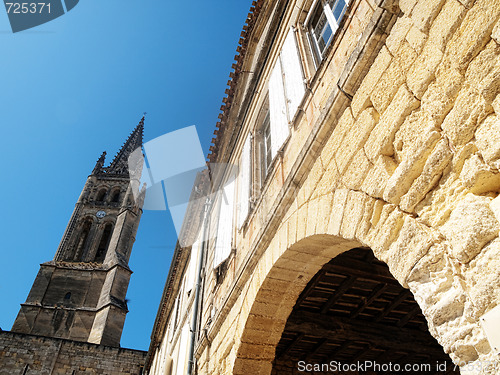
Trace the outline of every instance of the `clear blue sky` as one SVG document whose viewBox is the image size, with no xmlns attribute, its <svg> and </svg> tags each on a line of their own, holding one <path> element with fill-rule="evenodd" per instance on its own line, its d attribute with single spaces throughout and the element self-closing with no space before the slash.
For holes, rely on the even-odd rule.
<svg viewBox="0 0 500 375">
<path fill-rule="evenodd" d="M 145 142 L 178 128 L 196 124 L 205 154 L 207 154 L 239 38 L 251 1 L 241 0 L 204 1 L 116 0 L 82 0 L 73 10 L 58 19 L 33 29 L 12 35 L 5 10 L 0 10 L 0 41 L 2 49 L 0 64 L 0 83 L 1 129 L 4 149 L 3 180 L 0 189 L 2 199 L 0 296 L 2 302 L 0 312 L 0 328 L 10 330 L 21 303 L 25 301 L 40 264 L 52 259 L 82 188 L 97 159 L 105 149 L 112 158 L 146 110 Z M 165 212 L 144 211 L 130 263 L 133 273 L 128 294 L 130 307 L 120 345 L 126 347 L 147 350 L 152 327 L 168 271 L 176 239 L 169 214 Z"/>
</svg>

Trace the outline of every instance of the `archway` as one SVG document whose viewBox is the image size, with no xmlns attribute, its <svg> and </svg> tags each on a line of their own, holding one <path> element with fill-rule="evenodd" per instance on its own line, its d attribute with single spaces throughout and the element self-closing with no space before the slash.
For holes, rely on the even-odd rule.
<svg viewBox="0 0 500 375">
<path fill-rule="evenodd" d="M 367 248 L 356 248 L 339 255 L 323 266 L 310 281 L 299 296 L 289 317 L 276 349 L 273 365 L 272 374 L 321 373 L 342 372 L 372 374 L 410 373 L 417 374 L 459 374 L 449 357 L 428 331 L 427 323 L 411 292 L 400 285 L 390 273 L 387 265 L 375 258 L 372 251 Z"/>
<path fill-rule="evenodd" d="M 247 314 L 241 314 L 238 324 L 241 328 L 236 337 L 232 374 L 283 374 L 308 373 L 297 369 L 297 361 L 308 354 L 335 356 L 337 350 L 346 350 L 352 356 L 347 358 L 346 352 L 338 361 L 344 362 L 358 358 L 384 363 L 391 361 L 404 362 L 410 355 L 418 355 L 411 362 L 431 363 L 434 367 L 447 361 L 446 370 L 456 370 L 441 347 L 429 333 L 424 331 L 427 325 L 410 291 L 402 287 L 391 274 L 386 264 L 376 259 L 369 249 L 358 250 L 366 254 L 354 256 L 354 266 L 342 265 L 342 274 L 336 276 L 329 294 L 322 297 L 323 307 L 323 315 L 328 315 L 342 297 L 350 300 L 352 305 L 339 322 L 338 317 L 331 317 L 332 327 L 324 328 L 323 337 L 332 329 L 338 337 L 344 333 L 356 334 L 355 346 L 334 341 L 330 342 L 328 338 L 315 336 L 314 341 L 306 336 L 309 329 L 324 325 L 324 316 L 310 322 L 311 315 L 301 313 L 300 319 L 289 324 L 289 317 L 293 317 L 295 304 L 309 303 L 308 291 L 315 289 L 311 286 L 324 276 L 330 277 L 328 269 L 332 269 L 332 262 L 343 262 L 353 254 L 348 251 L 364 246 L 355 240 L 346 240 L 337 236 L 323 234 L 302 238 L 286 249 L 271 245 L 263 255 L 247 285 L 248 289 L 242 297 L 249 308 Z M 304 351 L 291 358 L 296 361 L 287 372 L 275 366 L 284 352 L 294 354 L 299 347 L 287 349 L 292 342 L 294 346 L 302 341 Z M 400 344 L 404 351 L 396 356 L 389 353 L 396 346 L 390 342 L 402 342 L 406 337 L 425 347 L 420 351 L 411 348 L 409 344 Z M 354 317 L 372 317 L 374 321 L 370 328 L 369 322 L 357 321 L 349 327 L 345 321 L 350 314 Z M 297 328 L 297 324 L 304 323 L 303 331 L 292 337 L 290 326 Z M 353 288 L 357 289 L 356 295 L 345 294 Z M 377 342 L 370 342 L 377 333 L 380 333 Z M 375 309 L 367 306 L 375 302 L 379 304 Z M 444 374 L 440 367 L 435 373 Z M 390 372 L 378 371 L 385 374 Z"/>
</svg>

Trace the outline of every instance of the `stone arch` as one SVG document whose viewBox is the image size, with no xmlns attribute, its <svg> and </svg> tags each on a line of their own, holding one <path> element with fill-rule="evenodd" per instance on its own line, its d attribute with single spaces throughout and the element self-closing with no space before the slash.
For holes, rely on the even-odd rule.
<svg viewBox="0 0 500 375">
<path fill-rule="evenodd" d="M 369 196 L 361 192 L 338 188 L 336 191 L 312 197 L 288 213 L 256 265 L 252 275 L 247 282 L 235 338 L 233 374 L 249 373 L 270 374 L 276 348 L 290 313 L 298 297 L 309 281 L 324 265 L 341 253 L 356 247 L 370 247 L 377 259 L 387 264 L 392 275 L 403 287 L 410 290 L 421 308 L 431 334 L 456 363 L 465 363 L 479 359 L 481 347 L 487 353 L 488 344 L 477 320 L 472 322 L 467 311 L 470 300 L 454 270 L 454 261 L 449 255 L 449 244 L 432 230 L 395 206 Z"/>
</svg>

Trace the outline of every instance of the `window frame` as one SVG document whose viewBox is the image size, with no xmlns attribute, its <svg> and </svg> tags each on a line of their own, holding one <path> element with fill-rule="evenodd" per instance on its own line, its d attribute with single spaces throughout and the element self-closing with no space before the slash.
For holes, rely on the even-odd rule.
<svg viewBox="0 0 500 375">
<path fill-rule="evenodd" d="M 307 31 L 307 37 L 316 67 L 317 69 L 320 64 L 339 29 L 340 25 L 349 5 L 349 0 L 315 0 L 312 5 L 310 10 L 304 22 L 304 26 Z M 322 13 L 320 14 L 325 16 L 328 25 L 332 31 L 330 36 L 323 49 L 321 49 L 315 35 L 315 30 L 312 24 L 312 22 L 318 11 Z M 338 19 L 335 18 L 334 11 L 341 1 L 345 3 Z M 333 5 L 329 4 L 333 2 Z"/>
</svg>

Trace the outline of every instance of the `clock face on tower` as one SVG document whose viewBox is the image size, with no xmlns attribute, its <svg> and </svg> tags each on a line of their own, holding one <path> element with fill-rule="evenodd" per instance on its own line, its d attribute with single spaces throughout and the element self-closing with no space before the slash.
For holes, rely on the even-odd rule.
<svg viewBox="0 0 500 375">
<path fill-rule="evenodd" d="M 102 218 L 106 216 L 106 212 L 101 210 L 97 212 L 96 215 L 97 218 Z"/>
</svg>

